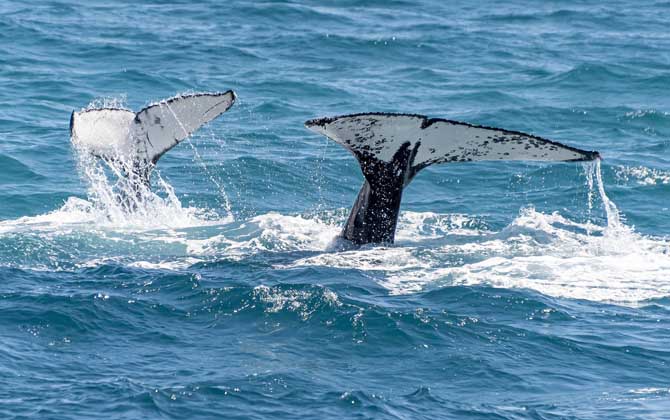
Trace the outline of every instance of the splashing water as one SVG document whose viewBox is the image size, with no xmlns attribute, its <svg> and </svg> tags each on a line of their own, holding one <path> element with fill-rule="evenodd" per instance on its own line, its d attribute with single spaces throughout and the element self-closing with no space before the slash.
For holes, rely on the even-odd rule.
<svg viewBox="0 0 670 420">
<path fill-rule="evenodd" d="M 78 151 L 79 168 L 88 185 L 88 200 L 70 198 L 61 209 L 45 215 L 0 223 L 0 232 L 53 230 L 68 235 L 64 225 L 119 231 L 135 231 L 134 237 L 110 238 L 114 241 L 126 240 L 151 250 L 151 255 L 119 255 L 115 244 L 104 252 L 98 243 L 87 252 L 79 266 L 95 266 L 110 258 L 123 261 L 132 267 L 184 270 L 199 262 L 223 259 L 241 261 L 258 254 L 308 252 L 307 256 L 273 264 L 276 270 L 289 270 L 309 266 L 323 266 L 367 272 L 392 294 L 402 294 L 455 285 L 485 285 L 494 287 L 531 289 L 550 296 L 584 299 L 630 305 L 649 299 L 670 295 L 670 247 L 666 239 L 643 236 L 625 224 L 615 204 L 605 193 L 600 160 L 584 166 L 587 183 L 589 212 L 595 211 L 594 203 L 599 200 L 606 218 L 605 227 L 589 221 L 582 223 L 570 220 L 558 213 L 544 214 L 531 207 L 523 208 L 515 219 L 501 231 L 493 231 L 484 219 L 464 214 L 444 214 L 405 211 L 400 214 L 395 246 L 367 246 L 356 250 L 330 247 L 346 217 L 346 210 L 298 215 L 264 214 L 236 224 L 231 218 L 221 218 L 211 211 L 182 206 L 173 189 L 157 172 L 155 176 L 156 191 L 152 192 L 146 185 L 131 186 L 122 175 L 130 169 L 125 162 L 103 162 L 87 153 Z M 174 229 L 217 225 L 194 237 Z M 129 197 L 134 210 L 128 212 L 128 203 L 120 202 L 119 195 Z M 137 234 L 148 230 L 159 230 L 158 234 Z"/>
<path fill-rule="evenodd" d="M 583 299 L 630 305 L 646 300 L 670 295 L 670 244 L 666 239 L 642 236 L 624 224 L 616 206 L 606 194 L 602 178 L 600 161 L 584 166 L 590 195 L 589 204 L 598 195 L 606 217 L 606 227 L 572 221 L 557 213 L 543 214 L 530 207 L 524 208 L 513 222 L 499 232 L 489 230 L 485 223 L 467 216 L 441 215 L 426 213 L 403 212 L 399 221 L 396 247 L 377 247 L 322 254 L 301 259 L 280 268 L 290 268 L 315 265 L 367 271 L 373 274 L 379 283 L 395 294 L 418 292 L 425 289 L 453 285 L 486 285 L 495 287 L 531 289 L 550 296 Z M 422 241 L 441 237 L 441 246 L 421 246 Z"/>
<path fill-rule="evenodd" d="M 180 127 L 187 136 L 185 141 L 194 153 L 195 160 L 207 175 L 208 179 L 216 186 L 223 201 L 223 205 L 228 217 L 231 219 L 233 218 L 231 203 L 223 185 L 213 176 L 204 160 L 197 149 L 191 141 L 188 135 L 188 131 L 178 117 L 168 102 L 165 102 L 164 104 L 179 124 Z M 190 94 L 192 92 L 184 92 L 182 95 Z"/>
<path fill-rule="evenodd" d="M 619 232 L 623 231 L 630 232 L 630 229 L 623 224 L 621 220 L 621 216 L 615 204 L 610 200 L 605 191 L 602 176 L 601 163 L 600 159 L 596 159 L 591 165 L 588 175 L 592 179 L 595 175 L 599 195 L 606 213 L 607 225 L 610 232 Z M 592 187 L 593 183 L 591 180 L 590 184 Z"/>
<path fill-rule="evenodd" d="M 211 212 L 193 208 L 184 208 L 176 195 L 172 186 L 163 179 L 157 170 L 154 175 L 156 187 L 156 193 L 142 183 L 134 183 L 125 176 L 131 169 L 131 163 L 122 161 L 101 161 L 84 151 L 77 151 L 80 174 L 88 186 L 87 193 L 88 201 L 70 201 L 68 206 L 63 208 L 70 210 L 74 203 L 84 206 L 83 210 L 91 216 L 97 225 L 135 229 L 176 228 L 198 225 L 217 217 Z"/>
<path fill-rule="evenodd" d="M 103 97 L 92 100 L 84 109 L 86 110 L 103 109 L 128 109 L 127 102 L 127 95 L 124 94 L 117 97 L 110 96 L 108 97 Z"/>
<path fill-rule="evenodd" d="M 557 212 L 548 215 L 526 206 L 508 226 L 499 231 L 492 231 L 484 220 L 461 214 L 445 215 L 404 211 L 399 218 L 396 246 L 369 246 L 354 250 L 333 249 L 330 244 L 339 231 L 345 212 L 290 216 L 273 213 L 256 216 L 240 225 L 232 223 L 205 238 L 172 238 L 186 247 L 186 255 L 171 261 L 161 261 L 155 267 L 185 270 L 191 262 L 224 259 L 243 260 L 259 253 L 288 253 L 303 251 L 316 254 L 274 265 L 275 269 L 286 270 L 309 266 L 324 266 L 368 272 L 392 294 L 402 294 L 455 285 L 486 285 L 495 287 L 531 289 L 550 296 L 583 299 L 630 305 L 646 300 L 670 295 L 670 270 L 669 243 L 663 239 L 643 236 L 624 224 L 616 206 L 605 192 L 600 161 L 584 166 L 591 203 L 599 199 L 606 217 L 606 226 L 569 220 Z M 112 188 L 124 188 L 124 184 L 111 186 L 99 161 L 81 166 L 90 185 L 88 202 L 69 203 L 107 219 L 95 221 L 119 226 L 169 227 L 201 225 L 204 219 L 189 208 L 182 208 L 171 187 L 157 175 L 157 183 L 165 199 L 146 189 L 141 191 L 138 211 L 130 215 L 120 207 Z M 133 266 L 152 267 L 148 261 L 134 261 Z"/>
<path fill-rule="evenodd" d="M 99 159 L 91 155 L 88 151 L 75 146 L 74 151 L 76 155 L 80 174 L 87 184 L 88 201 L 70 199 L 61 210 L 72 211 L 75 207 L 79 213 L 86 213 L 99 225 L 135 229 L 178 228 L 195 226 L 214 221 L 225 222 L 232 220 L 232 214 L 230 210 L 230 203 L 223 187 L 210 175 L 210 179 L 215 183 L 224 199 L 224 206 L 227 216 L 223 219 L 213 211 L 182 206 L 171 185 L 163 179 L 157 170 L 153 171 L 156 186 L 155 193 L 150 187 L 127 175 L 133 173 L 133 161 L 120 153 L 116 159 Z M 92 102 L 86 109 L 105 108 L 124 108 L 125 98 L 104 98 Z M 197 159 L 207 169 L 196 149 L 189 141 Z M 167 106 L 186 133 L 186 129 L 168 105 Z"/>
<path fill-rule="evenodd" d="M 633 182 L 638 185 L 647 186 L 665 185 L 670 184 L 670 171 L 664 171 L 659 169 L 644 167 L 646 166 L 619 166 L 616 171 L 615 174 L 618 181 L 624 183 Z"/>
</svg>

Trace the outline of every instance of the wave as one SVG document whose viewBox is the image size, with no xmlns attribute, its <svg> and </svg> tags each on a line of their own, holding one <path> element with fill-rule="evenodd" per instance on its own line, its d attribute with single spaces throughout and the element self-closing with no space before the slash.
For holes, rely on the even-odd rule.
<svg viewBox="0 0 670 420">
<path fill-rule="evenodd" d="M 569 220 L 557 213 L 543 214 L 531 208 L 523 209 L 517 218 L 500 232 L 465 228 L 447 229 L 445 239 L 440 246 L 425 248 L 411 238 L 423 229 L 415 215 L 404 213 L 399 224 L 398 246 L 365 248 L 359 250 L 327 253 L 300 259 L 283 268 L 319 265 L 376 272 L 378 281 L 393 294 L 419 292 L 427 288 L 460 285 L 483 285 L 504 288 L 532 289 L 549 296 L 636 305 L 647 300 L 668 296 L 670 291 L 670 241 L 662 238 L 646 237 L 635 232 L 621 221 L 616 207 L 605 195 L 598 164 L 594 175 L 601 201 L 607 215 L 607 226 L 598 226 L 589 222 L 581 223 Z"/>
<path fill-rule="evenodd" d="M 625 225 L 614 203 L 607 197 L 602 182 L 599 162 L 586 168 L 590 212 L 597 200 L 606 214 L 607 225 L 603 226 L 588 221 L 573 221 L 557 212 L 546 214 L 529 207 L 522 209 L 517 217 L 501 230 L 493 231 L 485 218 L 463 214 L 403 211 L 399 219 L 396 244 L 392 246 L 367 245 L 359 249 L 343 248 L 336 238 L 346 217 L 346 209 L 299 214 L 267 213 L 240 220 L 229 215 L 221 216 L 208 209 L 182 206 L 169 184 L 156 175 L 160 194 L 142 189 L 134 211 L 130 211 L 115 198 L 116 190 L 125 186 L 112 183 L 99 163 L 82 158 L 82 172 L 89 185 L 89 196 L 86 200 L 72 197 L 58 210 L 42 215 L 0 222 L 0 265 L 41 270 L 81 270 L 117 263 L 138 270 L 189 270 L 206 264 L 225 265 L 262 259 L 262 270 L 301 270 L 308 267 L 325 267 L 343 272 L 353 270 L 370 275 L 376 283 L 395 295 L 422 292 L 453 286 L 481 286 L 516 289 L 530 289 L 551 297 L 579 299 L 630 305 L 670 296 L 670 243 L 667 239 L 642 235 Z"/>
<path fill-rule="evenodd" d="M 45 179 L 45 177 L 35 172 L 28 166 L 17 159 L 0 153 L 0 168 L 2 168 L 2 173 L 0 173 L 0 182 L 4 182 L 21 183 L 31 181 L 37 181 Z"/>
<path fill-rule="evenodd" d="M 618 181 L 624 183 L 635 182 L 636 184 L 644 186 L 663 185 L 670 183 L 670 171 L 664 171 L 659 169 L 642 166 L 620 166 L 615 169 L 615 175 Z"/>
<path fill-rule="evenodd" d="M 535 83 L 554 86 L 558 85 L 575 86 L 589 86 L 594 85 L 601 86 L 605 83 L 612 83 L 616 82 L 625 83 L 630 83 L 630 75 L 625 72 L 625 70 L 619 67 L 611 66 L 595 63 L 582 63 L 568 70 L 554 73 L 550 76 L 539 80 Z"/>
<path fill-rule="evenodd" d="M 453 286 L 485 286 L 516 289 L 530 289 L 552 297 L 581 299 L 637 306 L 645 301 L 670 296 L 670 242 L 666 239 L 640 235 L 619 220 L 611 203 L 608 226 L 569 220 L 558 213 L 546 214 L 527 207 L 508 225 L 500 231 L 491 230 L 484 219 L 461 214 L 444 214 L 404 211 L 400 216 L 396 246 L 366 246 L 359 249 L 338 249 L 334 241 L 345 218 L 346 211 L 326 212 L 310 215 L 262 214 L 243 221 L 199 218 L 188 209 L 181 220 L 166 218 L 163 222 L 172 221 L 170 230 L 156 221 L 149 223 L 140 217 L 124 227 L 129 230 L 122 232 L 108 219 L 98 220 L 88 201 L 71 199 L 61 210 L 46 215 L 0 223 L 0 234 L 13 238 L 3 240 L 4 247 L 9 247 L 5 260 L 16 254 L 17 248 L 28 255 L 23 264 L 24 268 L 37 269 L 37 260 L 49 265 L 50 259 L 45 257 L 76 246 L 79 254 L 65 253 L 56 259 L 62 267 L 69 261 L 80 259 L 71 269 L 85 269 L 112 264 L 124 264 L 131 269 L 181 271 L 219 261 L 228 266 L 234 261 L 251 262 L 257 255 L 267 262 L 261 266 L 265 270 L 292 270 L 314 267 L 369 273 L 376 282 L 393 294 L 415 293 Z M 188 229 L 175 228 L 175 220 Z M 140 226 L 146 230 L 131 230 Z"/>
</svg>

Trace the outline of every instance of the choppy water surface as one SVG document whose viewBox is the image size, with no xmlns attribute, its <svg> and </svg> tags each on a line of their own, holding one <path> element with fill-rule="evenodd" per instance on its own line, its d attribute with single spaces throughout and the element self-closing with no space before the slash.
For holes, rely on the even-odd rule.
<svg viewBox="0 0 670 420">
<path fill-rule="evenodd" d="M 670 409 L 670 98 L 670 45 L 667 2 L 478 2 L 202 2 L 8 1 L 0 5 L 0 417 L 85 419 L 102 415 L 114 418 L 574 418 L 664 418 Z M 363 181 L 357 163 L 344 149 L 304 129 L 301 123 L 312 117 L 367 111 L 413 112 L 530 132 L 590 150 L 599 150 L 605 161 L 591 164 L 478 163 L 435 166 L 423 171 L 405 192 L 396 245 L 343 249 L 332 244 Z M 142 205 L 133 215 L 125 213 L 111 196 L 116 180 L 96 161 L 77 153 L 69 144 L 68 122 L 71 110 L 101 104 L 138 108 L 176 93 L 234 89 L 241 99 L 230 111 L 162 158 Z"/>
</svg>

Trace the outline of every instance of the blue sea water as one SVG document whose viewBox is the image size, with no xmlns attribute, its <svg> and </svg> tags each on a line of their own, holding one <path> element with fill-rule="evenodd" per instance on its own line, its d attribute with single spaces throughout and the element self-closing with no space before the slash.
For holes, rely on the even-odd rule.
<svg viewBox="0 0 670 420">
<path fill-rule="evenodd" d="M 0 417 L 65 419 L 112 418 L 451 418 L 522 419 L 667 418 L 670 411 L 670 53 L 669 3 L 583 0 L 484 2 L 401 1 L 215 1 L 5 0 L 0 3 Z M 534 133 L 578 147 L 602 152 L 602 165 L 491 162 L 434 166 L 423 171 L 405 192 L 396 245 L 340 250 L 331 246 L 363 181 L 358 165 L 345 149 L 303 128 L 308 118 L 366 111 L 411 112 Z M 106 198 L 115 182 L 70 146 L 69 113 L 90 105 L 116 105 L 136 109 L 179 93 L 234 89 L 240 98 L 231 110 L 163 157 L 153 178 L 155 194 L 137 213 L 125 214 Z"/>
</svg>

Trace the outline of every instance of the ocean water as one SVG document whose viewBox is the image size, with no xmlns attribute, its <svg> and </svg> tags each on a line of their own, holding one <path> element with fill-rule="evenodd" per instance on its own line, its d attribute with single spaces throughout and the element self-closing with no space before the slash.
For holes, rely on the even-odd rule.
<svg viewBox="0 0 670 420">
<path fill-rule="evenodd" d="M 215 1 L 5 0 L 0 3 L 0 417 L 60 419 L 119 418 L 425 418 L 524 419 L 667 418 L 670 407 L 670 3 L 580 0 L 495 2 L 389 1 Z M 302 127 L 308 118 L 367 111 L 412 112 L 523 131 L 602 153 L 603 162 L 590 164 L 486 163 L 440 165 L 425 169 L 405 192 L 396 245 L 343 250 L 331 246 L 363 181 L 358 165 L 347 151 Z M 153 192 L 135 214 L 124 213 L 110 196 L 116 182 L 96 161 L 77 153 L 69 144 L 69 113 L 91 105 L 115 105 L 136 109 L 179 93 L 234 89 L 240 98 L 232 109 L 164 156 L 152 178 Z"/>
</svg>

